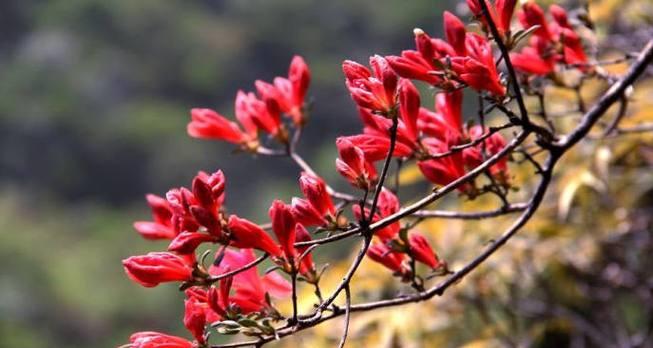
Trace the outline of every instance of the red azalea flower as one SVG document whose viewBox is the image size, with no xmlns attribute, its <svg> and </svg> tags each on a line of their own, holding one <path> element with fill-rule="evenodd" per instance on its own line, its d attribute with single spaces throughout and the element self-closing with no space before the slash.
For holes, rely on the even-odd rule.
<svg viewBox="0 0 653 348">
<path fill-rule="evenodd" d="M 168 202 L 163 198 L 153 194 L 149 194 L 145 196 L 152 213 L 153 221 L 136 221 L 133 225 L 139 234 L 146 239 L 154 240 L 163 239 L 172 239 L 177 235 L 171 222 L 172 214 L 172 210 Z"/>
<path fill-rule="evenodd" d="M 336 170 L 354 186 L 364 190 L 368 190 L 371 188 L 373 177 L 375 173 L 371 164 L 366 161 L 363 151 L 345 138 L 337 138 L 336 144 L 340 158 L 336 159 Z"/>
<path fill-rule="evenodd" d="M 310 274 L 315 272 L 315 267 L 311 253 L 312 252 L 308 252 L 301 260 L 299 264 L 299 271 L 301 274 L 310 278 Z M 300 224 L 296 224 L 295 229 L 295 242 L 306 242 L 312 240 L 312 239 L 305 227 Z M 309 246 L 296 247 L 297 255 L 301 256 L 309 247 Z"/>
<path fill-rule="evenodd" d="M 383 243 L 373 243 L 368 249 L 367 256 L 374 261 L 381 264 L 387 268 L 399 274 L 405 274 L 409 271 L 402 262 L 405 260 L 405 255 L 397 252 L 393 251 Z"/>
<path fill-rule="evenodd" d="M 291 202 L 292 210 L 294 216 L 298 223 L 307 226 L 321 226 L 327 224 L 327 221 L 324 216 L 318 212 L 308 200 L 295 197 L 293 197 Z"/>
<path fill-rule="evenodd" d="M 493 7 L 489 1 L 484 0 L 487 7 L 490 13 L 490 15 L 500 34 L 504 35 L 510 31 L 510 25 L 516 4 L 516 0 L 496 0 Z M 473 13 L 477 20 L 481 21 L 487 29 L 487 23 L 482 12 L 482 8 L 478 0 L 467 0 L 467 4 L 471 12 Z"/>
<path fill-rule="evenodd" d="M 236 123 L 227 119 L 213 110 L 205 108 L 195 108 L 191 110 L 191 121 L 187 127 L 187 132 L 191 137 L 205 139 L 213 139 L 222 140 L 236 144 L 240 144 L 248 140 L 245 134 Z"/>
<path fill-rule="evenodd" d="M 269 216 L 271 220 L 273 230 L 287 260 L 288 259 L 295 257 L 296 253 L 294 245 L 295 241 L 295 228 L 296 222 L 290 207 L 280 200 L 274 200 L 269 210 Z"/>
<path fill-rule="evenodd" d="M 264 311 L 269 305 L 266 300 L 266 292 L 272 296 L 278 298 L 287 297 L 291 292 L 291 287 L 289 283 L 276 272 L 269 273 L 263 277 L 259 277 L 256 268 L 251 268 L 233 276 L 233 280 L 231 286 L 233 293 L 229 295 L 228 302 L 229 306 L 233 305 L 239 307 L 243 314 Z M 232 270 L 239 269 L 255 260 L 255 255 L 251 249 L 242 249 L 237 251 L 227 248 L 221 261 L 218 266 L 212 266 L 209 273 L 216 276 L 226 273 Z"/>
<path fill-rule="evenodd" d="M 236 215 L 230 215 L 228 223 L 228 227 L 231 234 L 231 245 L 240 248 L 253 248 L 267 252 L 270 256 L 279 257 L 282 255 L 282 251 L 274 241 L 262 228 L 246 219 L 241 218 Z"/>
<path fill-rule="evenodd" d="M 480 144 L 470 148 L 463 150 L 464 161 L 467 167 L 471 169 L 483 163 L 482 149 L 484 143 L 487 156 L 492 156 L 505 148 L 507 144 L 503 136 L 499 133 L 494 133 Z M 508 156 L 503 156 L 500 160 L 490 167 L 490 173 L 498 178 L 502 181 L 507 180 L 509 176 L 508 171 Z M 472 142 L 485 134 L 488 130 L 483 131 L 481 126 L 477 125 L 467 130 Z"/>
<path fill-rule="evenodd" d="M 504 96 L 506 92 L 506 88 L 501 84 L 498 72 L 496 68 L 495 62 L 491 46 L 485 38 L 475 33 L 468 33 L 466 37 L 465 43 L 468 54 L 468 57 L 456 57 L 452 58 L 452 67 L 459 77 L 472 88 L 478 91 L 486 91 L 496 96 Z"/>
<path fill-rule="evenodd" d="M 177 281 L 181 282 L 191 280 L 193 268 L 186 259 L 172 253 L 166 252 L 151 252 L 145 255 L 133 256 L 122 261 L 124 269 L 129 278 L 145 287 L 153 287 L 165 282 L 170 282 Z"/>
<path fill-rule="evenodd" d="M 443 16 L 444 29 L 447 42 L 451 45 L 458 56 L 463 56 L 467 54 L 467 50 L 465 44 L 466 31 L 464 23 L 456 16 L 451 13 L 445 10 Z"/>
<path fill-rule="evenodd" d="M 335 207 L 327 190 L 326 185 L 322 179 L 313 175 L 303 172 L 302 173 L 299 180 L 300 189 L 306 198 L 317 212 L 322 216 L 326 216 L 335 217 Z"/>
<path fill-rule="evenodd" d="M 383 136 L 370 134 L 362 134 L 351 136 L 343 137 L 359 148 L 364 152 L 366 160 L 373 162 L 385 159 L 390 147 L 390 140 L 387 136 Z M 393 157 L 407 157 L 413 154 L 413 149 L 409 146 L 400 142 L 396 142 L 395 148 L 392 154 Z"/>
<path fill-rule="evenodd" d="M 202 345 L 206 343 L 204 335 L 205 329 L 207 322 L 206 313 L 207 305 L 200 302 L 194 298 L 185 299 L 185 311 L 183 321 L 184 325 L 191 333 L 197 342 Z"/>
<path fill-rule="evenodd" d="M 346 85 L 350 92 L 353 100 L 361 107 L 369 109 L 387 115 L 394 109 L 396 102 L 396 91 L 398 80 L 397 76 L 383 56 L 372 56 L 370 60 L 371 71 L 361 64 L 347 60 L 343 62 L 343 72 L 346 78 Z"/>
<path fill-rule="evenodd" d="M 400 206 L 399 200 L 393 192 L 383 187 L 377 204 L 377 211 L 372 219 L 372 223 L 380 220 L 395 213 L 399 210 Z M 375 235 L 385 242 L 396 237 L 401 229 L 400 221 L 396 221 L 374 232 Z M 361 220 L 363 216 L 359 205 L 353 205 L 352 208 L 354 215 L 358 220 Z M 366 218 L 369 217 L 370 209 L 366 207 L 364 211 Z"/>
<path fill-rule="evenodd" d="M 163 348 L 161 347 L 170 348 L 192 348 L 196 347 L 193 343 L 180 337 L 163 334 L 158 332 L 149 331 L 147 332 L 139 332 L 132 334 L 130 338 L 131 348 Z"/>
<path fill-rule="evenodd" d="M 401 119 L 408 135 L 413 142 L 417 142 L 419 137 L 417 125 L 417 120 L 419 115 L 420 103 L 420 96 L 418 90 L 410 80 L 401 78 L 399 90 L 400 112 Z"/>
<path fill-rule="evenodd" d="M 428 266 L 433 269 L 438 268 L 441 264 L 437 256 L 434 252 L 427 239 L 421 234 L 417 232 L 412 232 L 409 237 L 409 245 L 410 251 L 416 261 L 420 262 Z"/>
<path fill-rule="evenodd" d="M 463 156 L 461 152 L 455 152 L 448 156 L 425 160 L 418 162 L 418 166 L 423 175 L 430 181 L 438 185 L 446 185 L 454 181 L 465 174 Z M 446 153 L 453 143 L 430 138 L 425 140 L 424 144 L 431 154 Z M 466 185 L 457 188 L 464 192 Z"/>
<path fill-rule="evenodd" d="M 208 234 L 196 232 L 182 232 L 176 237 L 172 241 L 168 247 L 168 250 L 175 252 L 179 254 L 189 254 L 194 253 L 199 245 L 205 242 L 217 242 L 218 240 L 216 237 Z"/>
</svg>

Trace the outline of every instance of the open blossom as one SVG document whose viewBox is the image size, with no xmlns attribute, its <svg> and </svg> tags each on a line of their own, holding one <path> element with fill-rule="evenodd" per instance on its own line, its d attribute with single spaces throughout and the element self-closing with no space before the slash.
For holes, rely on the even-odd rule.
<svg viewBox="0 0 653 348">
<path fill-rule="evenodd" d="M 233 276 L 230 286 L 232 293 L 222 290 L 221 292 L 225 294 L 229 294 L 227 299 L 222 298 L 220 306 L 225 310 L 224 303 L 228 306 L 236 306 L 245 314 L 253 312 L 260 312 L 265 310 L 270 306 L 266 300 L 266 292 L 276 298 L 284 298 L 290 295 L 291 291 L 291 285 L 276 272 L 269 273 L 262 277 L 259 276 L 256 268 L 250 268 Z M 219 264 L 210 268 L 209 272 L 211 275 L 218 276 L 233 270 L 239 269 L 255 260 L 255 255 L 251 249 L 241 249 L 237 251 L 232 249 L 227 249 Z"/>
<path fill-rule="evenodd" d="M 587 57 L 581 39 L 569 22 L 567 12 L 561 7 L 555 4 L 550 6 L 549 11 L 552 21 L 547 20 L 544 10 L 534 2 L 526 2 L 518 13 L 519 20 L 524 28 L 538 26 L 530 40 L 528 45 L 519 52 L 511 53 L 511 59 L 516 69 L 522 72 L 535 75 L 546 75 L 555 71 L 555 65 L 559 63 L 570 64 L 582 64 L 587 62 Z"/>
<path fill-rule="evenodd" d="M 160 239 L 173 239 L 177 234 L 171 222 L 172 214 L 172 210 L 168 202 L 163 198 L 149 193 L 146 197 L 147 202 L 151 209 L 153 221 L 138 221 L 134 223 L 134 227 L 144 238 L 153 240 Z"/>
<path fill-rule="evenodd" d="M 279 257 L 282 255 L 282 251 L 270 236 L 259 226 L 246 219 L 241 218 L 236 215 L 231 215 L 229 218 L 228 227 L 231 233 L 231 245 L 240 248 L 253 248 L 264 251 L 272 256 Z"/>
<path fill-rule="evenodd" d="M 193 343 L 183 338 L 152 331 L 148 331 L 144 332 L 139 332 L 132 334 L 129 340 L 131 348 L 159 348 L 163 347 L 168 348 L 194 348 L 195 346 Z"/>
<path fill-rule="evenodd" d="M 169 252 L 151 252 L 145 255 L 133 256 L 122 261 L 124 269 L 129 278 L 145 287 L 153 287 L 165 282 L 184 282 L 192 279 L 193 266 L 189 263 L 187 259 Z"/>
<path fill-rule="evenodd" d="M 183 254 L 192 254 L 201 243 L 208 242 L 224 242 L 223 226 L 220 220 L 220 210 L 224 201 L 224 195 L 226 180 L 223 172 L 219 170 L 209 175 L 201 170 L 192 182 L 192 191 L 184 188 L 170 190 L 166 196 L 172 214 L 171 218 L 172 224 L 178 233 L 170 243 L 168 250 Z"/>
<path fill-rule="evenodd" d="M 486 91 L 495 96 L 501 97 L 506 94 L 506 88 L 501 83 L 494 58 L 492 48 L 489 42 L 483 37 L 474 33 L 466 33 L 465 44 L 468 56 L 461 56 L 452 58 L 452 68 L 464 82 L 477 91 Z"/>
<path fill-rule="evenodd" d="M 297 55 L 292 58 L 287 77 L 276 77 L 272 84 L 259 80 L 255 82 L 258 93 L 265 102 L 273 109 L 277 109 L 291 117 L 294 123 L 301 126 L 305 121 L 304 113 L 306 92 L 309 86 L 311 77 L 309 68 L 302 57 Z"/>
<path fill-rule="evenodd" d="M 384 57 L 374 56 L 370 58 L 371 71 L 366 67 L 358 63 L 347 60 L 343 62 L 343 69 L 346 79 L 346 85 L 354 101 L 361 107 L 369 109 L 382 114 L 387 115 L 392 112 L 396 104 L 396 90 L 398 82 L 398 78 Z"/>
</svg>

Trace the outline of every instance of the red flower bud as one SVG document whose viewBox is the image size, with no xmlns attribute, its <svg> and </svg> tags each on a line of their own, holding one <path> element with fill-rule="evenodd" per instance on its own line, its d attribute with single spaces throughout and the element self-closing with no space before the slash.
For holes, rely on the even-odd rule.
<svg viewBox="0 0 653 348">
<path fill-rule="evenodd" d="M 166 282 L 181 281 L 179 282 L 187 281 L 192 279 L 192 267 L 187 260 L 177 255 L 167 252 L 152 252 L 145 255 L 135 256 L 130 257 L 122 261 L 123 267 L 129 278 L 146 287 L 154 287 L 161 283 Z"/>
<path fill-rule="evenodd" d="M 159 348 L 163 347 L 168 348 L 192 348 L 194 347 L 193 343 L 180 337 L 168 335 L 157 332 L 138 332 L 131 335 L 130 340 L 131 345 L 128 347 L 135 348 Z"/>
<path fill-rule="evenodd" d="M 176 234 L 171 221 L 172 215 L 172 210 L 168 202 L 164 198 L 151 194 L 146 195 L 146 199 L 152 211 L 152 216 L 154 221 L 138 221 L 134 223 L 134 228 L 146 239 L 156 240 L 159 239 L 173 239 Z"/>
<path fill-rule="evenodd" d="M 232 245 L 239 248 L 255 248 L 266 252 L 272 256 L 280 257 L 282 252 L 282 251 L 270 236 L 261 228 L 248 220 L 240 218 L 234 214 L 229 217 L 228 226 L 231 233 Z"/>
<path fill-rule="evenodd" d="M 173 240 L 168 247 L 168 250 L 181 254 L 189 254 L 194 253 L 199 245 L 205 242 L 216 242 L 217 238 L 214 236 L 208 234 L 196 232 L 182 232 Z"/>
<path fill-rule="evenodd" d="M 416 142 L 418 139 L 417 121 L 419 113 L 420 103 L 420 96 L 418 90 L 410 80 L 406 79 L 402 79 L 400 82 L 399 94 L 400 108 L 400 115 L 407 133 L 411 140 Z"/>
<path fill-rule="evenodd" d="M 382 160 L 386 157 L 390 147 L 390 139 L 387 137 L 377 135 L 363 134 L 358 135 L 343 137 L 359 148 L 364 152 L 366 160 L 372 162 Z M 409 146 L 400 142 L 397 142 L 393 153 L 393 157 L 405 157 L 409 156 L 413 153 L 413 149 Z"/>
<path fill-rule="evenodd" d="M 206 139 L 216 139 L 238 144 L 246 140 L 242 132 L 236 123 L 228 120 L 216 112 L 210 109 L 205 109 L 195 108 L 191 110 L 191 121 L 187 127 L 187 133 L 192 137 Z"/>
<path fill-rule="evenodd" d="M 496 12 L 498 15 L 498 22 L 496 23 L 498 28 L 501 33 L 506 33 L 510 31 L 510 26 L 517 0 L 496 0 L 495 5 Z"/>
<path fill-rule="evenodd" d="M 426 60 L 418 51 L 410 50 L 402 51 L 401 56 L 387 56 L 386 59 L 395 72 L 400 76 L 404 78 L 424 81 L 432 85 L 436 85 L 442 81 L 442 78 L 432 72 L 434 72 L 438 70 L 431 61 Z"/>
<path fill-rule="evenodd" d="M 280 200 L 275 200 L 272 204 L 269 210 L 269 214 L 272 224 L 272 229 L 287 259 L 295 256 L 295 250 L 294 246 L 295 240 L 295 228 L 296 222 L 290 207 Z"/>
<path fill-rule="evenodd" d="M 218 315 L 222 318 L 225 318 L 227 315 L 227 310 L 229 306 L 229 302 L 230 292 L 232 285 L 233 281 L 233 277 L 228 277 L 221 280 L 220 283 L 219 290 L 215 287 L 211 287 L 208 293 L 208 303 L 211 309 Z"/>
<path fill-rule="evenodd" d="M 321 226 L 326 224 L 327 222 L 324 217 L 324 216 L 319 213 L 308 200 L 294 197 L 291 202 L 293 214 L 297 222 L 305 226 Z"/>
<path fill-rule="evenodd" d="M 310 84 L 311 76 L 309 68 L 302 57 L 298 55 L 295 55 L 292 60 L 289 68 L 288 77 L 292 85 L 292 89 L 293 103 L 295 107 L 301 107 L 304 102 L 306 93 Z"/>
<path fill-rule="evenodd" d="M 466 31 L 464 23 L 456 16 L 449 12 L 445 11 L 443 16 L 444 26 L 445 35 L 448 42 L 454 49 L 458 56 L 462 56 L 466 55 L 465 39 L 466 35 Z"/>
<path fill-rule="evenodd" d="M 368 248 L 367 255 L 372 260 L 381 264 L 387 268 L 399 274 L 405 274 L 409 270 L 402 264 L 405 258 L 403 254 L 395 252 L 382 243 L 374 243 Z"/>
<path fill-rule="evenodd" d="M 310 252 L 302 258 L 300 263 L 299 268 L 300 273 L 306 275 L 310 273 L 315 271 L 315 267 L 311 253 Z M 295 229 L 295 242 L 306 242 L 312 240 L 312 239 L 305 227 L 300 224 L 296 224 Z M 309 246 L 296 247 L 297 255 L 301 256 L 309 247 Z"/>
<path fill-rule="evenodd" d="M 185 327 L 188 329 L 199 344 L 204 344 L 206 341 L 204 335 L 205 327 L 207 323 L 205 309 L 196 299 L 193 298 L 185 300 L 185 312 L 183 322 Z"/>
<path fill-rule="evenodd" d="M 540 37 L 546 41 L 552 41 L 553 37 L 548 27 L 544 12 L 540 6 L 533 2 L 527 2 L 522 6 L 522 10 L 518 12 L 518 17 L 521 23 L 525 28 L 529 28 L 537 25 L 539 28 L 533 33 Z"/>
<path fill-rule="evenodd" d="M 370 188 L 371 182 L 371 178 L 369 173 L 367 170 L 369 166 L 366 162 L 364 154 L 362 150 L 354 145 L 348 139 L 340 137 L 336 140 L 336 144 L 340 158 L 336 159 L 336 168 L 338 172 L 350 182 L 354 186 L 365 190 Z"/>
<path fill-rule="evenodd" d="M 437 256 L 433 251 L 427 239 L 422 235 L 414 231 L 409 237 L 410 252 L 416 260 L 428 266 L 433 269 L 437 268 L 441 264 Z"/>
<path fill-rule="evenodd" d="M 335 208 L 326 187 L 326 185 L 322 179 L 313 175 L 303 172 L 300 177 L 299 182 L 300 188 L 306 198 L 320 215 L 325 216 L 325 215 L 334 216 L 335 214 Z"/>
</svg>

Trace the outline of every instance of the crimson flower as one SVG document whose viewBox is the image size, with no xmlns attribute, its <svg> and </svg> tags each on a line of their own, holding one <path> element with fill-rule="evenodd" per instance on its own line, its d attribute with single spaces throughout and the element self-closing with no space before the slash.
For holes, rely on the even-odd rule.
<svg viewBox="0 0 653 348">
<path fill-rule="evenodd" d="M 376 171 L 373 165 L 366 161 L 364 152 L 359 148 L 357 147 L 346 138 L 338 138 L 336 141 L 336 145 L 340 158 L 336 159 L 336 170 L 354 186 L 364 190 L 369 190 L 372 186 L 373 180 L 376 175 Z"/>
<path fill-rule="evenodd" d="M 186 258 L 168 252 L 151 252 L 145 255 L 133 256 L 122 261 L 123 266 L 126 273 L 129 278 L 145 287 L 153 287 L 165 282 L 172 282 L 177 281 L 182 282 L 187 281 L 192 279 L 193 268 Z"/>
<path fill-rule="evenodd" d="M 384 187 L 379 195 L 379 198 L 377 206 L 377 211 L 370 221 L 375 222 L 383 218 L 391 215 L 399 211 L 400 203 L 396 195 L 391 191 Z M 401 227 L 399 220 L 375 231 L 375 235 L 385 242 L 396 237 L 398 234 Z M 359 205 L 353 205 L 352 210 L 355 217 L 360 221 L 363 217 L 362 212 Z M 365 217 L 369 218 L 370 211 L 369 208 L 365 208 Z"/>
<path fill-rule="evenodd" d="M 291 292 L 291 287 L 289 283 L 275 271 L 267 274 L 263 277 L 259 276 L 256 268 L 250 268 L 233 276 L 230 288 L 232 292 L 230 295 L 228 290 L 222 289 L 220 294 L 229 294 L 226 301 L 223 297 L 217 305 L 226 310 L 226 308 L 232 306 L 238 307 L 242 313 L 247 314 L 253 312 L 260 312 L 268 309 L 270 305 L 266 299 L 266 293 L 277 298 L 283 298 L 288 296 Z M 239 269 L 255 260 L 255 256 L 252 249 L 242 249 L 238 250 L 226 249 L 221 261 L 218 266 L 212 266 L 208 273 L 217 276 L 226 273 L 232 270 Z M 227 307 L 223 307 L 226 303 Z"/>
<path fill-rule="evenodd" d="M 302 171 L 299 181 L 300 188 L 305 197 L 320 216 L 327 216 L 333 218 L 336 212 L 335 207 L 327 190 L 325 182 L 321 178 Z"/>
<path fill-rule="evenodd" d="M 306 277 L 310 281 L 313 277 L 314 272 L 315 274 L 315 267 L 311 253 L 309 252 L 300 260 L 299 267 L 299 272 Z M 308 242 L 312 239 L 305 227 L 300 224 L 296 224 L 295 229 L 295 242 Z M 301 256 L 310 246 L 302 246 L 296 248 L 297 254 Z"/>
<path fill-rule="evenodd" d="M 269 214 L 272 224 L 272 228 L 275 235 L 285 256 L 288 260 L 296 256 L 296 251 L 294 246 L 295 240 L 295 228 L 296 222 L 290 207 L 280 200 L 275 200 L 272 204 L 269 210 Z"/>
<path fill-rule="evenodd" d="M 432 269 L 438 268 L 441 264 L 437 256 L 434 252 L 430 244 L 426 238 L 421 234 L 417 232 L 412 232 L 409 237 L 409 246 L 411 254 L 416 260 L 428 266 Z"/>
<path fill-rule="evenodd" d="M 478 91 L 486 91 L 495 96 L 501 97 L 506 94 L 506 88 L 501 84 L 495 61 L 490 43 L 483 37 L 474 33 L 467 33 L 465 41 L 465 45 L 468 55 L 465 57 L 452 57 L 452 68 L 464 82 L 472 88 Z"/>
<path fill-rule="evenodd" d="M 206 312 L 208 308 L 208 304 L 200 302 L 195 298 L 192 297 L 184 301 L 185 309 L 183 321 L 184 325 L 191 333 L 197 342 L 202 345 L 206 343 L 205 335 L 204 334 L 207 321 Z"/>
<path fill-rule="evenodd" d="M 138 233 L 146 239 L 156 240 L 159 239 L 173 239 L 177 234 L 171 222 L 172 214 L 172 210 L 168 202 L 163 198 L 153 194 L 149 194 L 145 196 L 152 213 L 153 221 L 138 221 L 133 224 Z"/>
<path fill-rule="evenodd" d="M 301 126 L 305 122 L 304 115 L 305 97 L 310 81 L 310 70 L 302 57 L 296 55 L 292 59 L 287 77 L 276 77 L 272 84 L 259 80 L 254 83 L 261 98 L 273 109 L 277 109 L 290 116 L 295 124 Z"/>
<path fill-rule="evenodd" d="M 264 251 L 270 255 L 276 257 L 282 256 L 282 251 L 270 236 L 259 226 L 246 219 L 241 218 L 236 215 L 230 215 L 228 223 L 228 227 L 231 234 L 231 245 L 240 248 L 253 248 Z"/>
<path fill-rule="evenodd" d="M 465 165 L 461 151 L 442 157 L 429 159 L 418 162 L 418 166 L 423 175 L 430 181 L 438 185 L 446 185 L 454 181 L 465 174 Z M 424 141 L 424 145 L 428 149 L 429 153 L 435 154 L 447 152 L 451 146 L 456 144 L 449 140 L 442 141 L 434 138 L 429 138 Z M 464 192 L 467 186 L 463 185 L 458 189 Z"/>
<path fill-rule="evenodd" d="M 505 35 L 510 32 L 510 25 L 516 4 L 517 0 L 496 0 L 493 6 L 488 0 L 483 0 L 488 8 L 490 15 L 500 34 Z M 467 0 L 467 4 L 476 19 L 482 22 L 487 32 L 487 22 L 482 12 L 482 8 L 478 0 Z"/>
<path fill-rule="evenodd" d="M 307 199 L 297 198 L 299 197 L 293 197 L 291 203 L 292 211 L 295 218 L 297 222 L 305 226 L 321 226 L 327 224 L 328 222 L 325 218 L 325 216 L 319 213 Z"/>
<path fill-rule="evenodd" d="M 130 340 L 130 347 L 135 348 L 163 348 L 161 347 L 170 348 L 192 348 L 196 347 L 193 343 L 183 338 L 152 331 L 148 331 L 144 332 L 138 332 L 131 335 Z"/>
<path fill-rule="evenodd" d="M 190 136 L 196 138 L 222 140 L 236 144 L 241 144 L 249 140 L 247 136 L 236 123 L 227 119 L 213 110 L 206 108 L 195 108 L 191 110 L 191 121 L 187 127 L 187 131 Z"/>
<path fill-rule="evenodd" d="M 395 107 L 396 103 L 396 90 L 398 82 L 398 78 L 384 57 L 374 56 L 370 58 L 371 71 L 366 67 L 358 63 L 348 60 L 344 61 L 342 66 L 344 74 L 346 78 L 346 85 L 354 101 L 361 107 L 369 109 L 384 115 L 389 115 Z"/>
<path fill-rule="evenodd" d="M 409 272 L 408 268 L 404 265 L 403 261 L 406 259 L 404 254 L 397 252 L 393 251 L 387 246 L 383 243 L 373 243 L 368 249 L 366 255 L 372 260 L 376 262 L 381 264 L 387 268 L 398 274 L 404 275 Z"/>
<path fill-rule="evenodd" d="M 483 147 L 484 145 L 487 156 L 492 156 L 505 148 L 507 144 L 503 136 L 499 133 L 494 133 L 480 144 L 479 144 L 474 147 L 468 148 L 463 151 L 464 160 L 468 168 L 473 168 L 481 164 L 484 160 L 482 154 Z M 508 178 L 508 156 L 503 156 L 500 160 L 490 167 L 490 173 L 504 183 Z M 478 125 L 470 128 L 468 132 L 472 142 L 484 135 L 489 130 L 485 130 L 480 126 Z"/>
</svg>

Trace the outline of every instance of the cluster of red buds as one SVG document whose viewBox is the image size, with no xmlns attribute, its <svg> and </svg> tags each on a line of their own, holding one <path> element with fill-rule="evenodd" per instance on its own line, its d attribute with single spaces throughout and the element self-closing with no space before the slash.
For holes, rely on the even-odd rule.
<svg viewBox="0 0 653 348">
<path fill-rule="evenodd" d="M 323 269 L 316 267 L 311 252 L 319 243 L 310 234 L 326 231 L 330 234 L 345 231 L 360 232 L 367 240 L 362 255 L 383 265 L 402 281 L 422 292 L 425 279 L 448 273 L 447 264 L 439 258 L 425 235 L 414 230 L 415 224 L 403 223 L 400 218 L 372 227 L 401 213 L 401 203 L 396 193 L 384 184 L 391 158 L 415 162 L 425 179 L 439 186 L 449 185 L 462 178 L 493 156 L 498 157 L 484 172 L 495 187 L 505 190 L 511 187 L 506 140 L 497 128 L 463 121 L 463 90 L 470 87 L 483 99 L 502 107 L 512 99 L 505 74 L 501 73 L 492 40 L 500 40 L 510 49 L 516 48 L 521 38 L 531 35 L 530 40 L 519 52 L 510 55 L 515 67 L 527 76 L 543 76 L 553 72 L 557 64 L 573 65 L 588 62 L 579 37 L 561 6 L 550 6 L 551 21 L 535 3 L 526 3 L 518 13 L 521 30 L 513 33 L 511 26 L 516 0 L 466 0 L 480 28 L 474 32 L 452 13 L 444 12 L 444 39 L 432 38 L 422 30 L 414 29 L 416 49 L 403 51 L 399 56 L 371 56 L 368 67 L 348 60 L 342 64 L 346 86 L 357 106 L 363 126 L 361 134 L 338 137 L 335 143 L 339 155 L 335 162 L 336 170 L 355 188 L 362 191 L 361 198 L 335 191 L 295 153 L 296 136 L 307 121 L 308 106 L 305 100 L 311 73 L 303 58 L 294 56 L 287 77 L 276 77 L 273 82 L 255 81 L 256 93 L 238 91 L 235 102 L 235 123 L 211 109 L 201 108 L 192 109 L 187 131 L 191 137 L 224 141 L 235 144 L 242 150 L 260 154 L 283 154 L 291 157 L 303 168 L 298 182 L 303 198 L 294 197 L 289 204 L 276 199 L 269 208 L 270 224 L 258 224 L 227 211 L 225 207 L 226 176 L 219 170 L 211 174 L 199 171 L 190 188 L 171 189 L 164 198 L 151 194 L 146 197 L 152 211 L 152 221 L 135 222 L 134 227 L 145 239 L 170 241 L 166 251 L 130 257 L 122 261 L 127 275 L 142 286 L 151 287 L 167 282 L 178 282 L 186 293 L 184 323 L 193 337 L 193 341 L 154 332 L 140 332 L 133 335 L 128 346 L 142 348 L 152 347 L 189 348 L 207 347 L 212 330 L 222 334 L 240 333 L 259 337 L 275 335 L 275 322 L 288 318 L 288 325 L 296 325 L 299 321 L 296 305 L 296 281 L 300 280 L 316 287 L 317 309 L 325 309 L 337 294 L 324 301 L 318 288 Z M 470 199 L 490 191 L 479 188 L 474 176 L 455 187 Z M 435 91 L 432 109 L 421 105 L 423 97 L 413 81 L 424 83 Z M 271 298 L 293 298 L 293 316 L 285 315 L 275 308 Z M 265 133 L 282 148 L 279 152 L 265 146 L 258 131 Z M 261 276 L 256 266 L 266 258 L 271 258 L 274 267 Z M 427 277 L 419 276 L 416 262 L 425 265 L 430 273 Z M 214 252 L 213 261 L 206 265 L 209 252 Z M 201 246 L 209 248 L 198 256 Z M 344 211 L 351 204 L 351 215 Z"/>
</svg>

